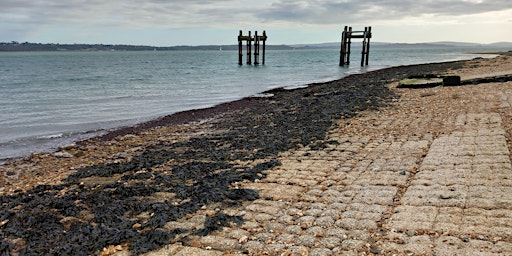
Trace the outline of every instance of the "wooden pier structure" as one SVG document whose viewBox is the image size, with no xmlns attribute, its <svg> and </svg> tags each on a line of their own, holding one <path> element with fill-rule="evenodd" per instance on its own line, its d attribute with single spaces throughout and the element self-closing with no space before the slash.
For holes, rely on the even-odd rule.
<svg viewBox="0 0 512 256">
<path fill-rule="evenodd" d="M 263 42 L 262 47 L 263 47 L 262 52 L 262 64 L 265 65 L 265 47 L 267 36 L 265 31 L 263 31 L 263 35 L 258 35 L 258 31 L 255 31 L 254 36 L 251 36 L 251 31 L 249 31 L 247 36 L 243 36 L 242 30 L 239 31 L 238 42 L 239 65 L 242 65 L 243 60 L 243 41 L 247 42 L 246 43 L 247 53 L 247 57 L 246 64 L 250 65 L 252 64 L 251 57 L 252 43 L 254 40 L 254 65 L 259 65 L 260 46 L 260 42 Z"/>
<path fill-rule="evenodd" d="M 351 64 L 350 63 L 351 45 L 351 38 L 362 38 L 363 40 L 362 45 L 362 49 L 361 66 L 368 65 L 369 58 L 370 44 L 370 40 L 372 36 L 371 27 L 365 27 L 364 31 L 353 31 L 351 27 L 345 26 L 342 34 L 341 45 L 339 66 L 343 66 Z"/>
</svg>

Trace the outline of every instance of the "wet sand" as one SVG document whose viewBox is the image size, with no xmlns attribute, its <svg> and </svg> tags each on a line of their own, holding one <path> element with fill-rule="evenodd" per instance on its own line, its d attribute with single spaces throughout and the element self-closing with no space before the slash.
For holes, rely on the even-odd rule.
<svg viewBox="0 0 512 256">
<path fill-rule="evenodd" d="M 446 125 L 470 109 L 489 112 L 473 100 L 479 95 L 467 90 L 493 90 L 506 88 L 511 82 L 498 82 L 449 88 L 397 89 L 396 85 L 401 79 L 428 74 L 445 75 L 470 75 L 511 70 L 511 58 L 504 56 L 499 58 L 396 67 L 351 76 L 335 81 L 311 85 L 307 88 L 291 90 L 276 89 L 268 92 L 272 97 L 248 98 L 207 109 L 182 112 L 133 127 L 124 128 L 52 153 L 35 155 L 0 166 L 0 223 L 1 237 L 0 252 L 27 254 L 137 254 L 146 253 L 177 254 L 246 254 L 313 253 L 337 254 L 342 252 L 384 254 L 388 252 L 406 253 L 406 248 L 394 246 L 388 232 L 402 228 L 389 221 L 402 198 L 406 198 L 408 189 L 435 141 L 447 133 Z M 332 186 L 350 194 L 349 179 L 333 178 L 341 170 L 350 177 L 360 177 L 371 168 L 370 163 L 363 168 L 357 167 L 369 161 L 375 163 L 383 159 L 363 151 L 381 138 L 383 146 L 399 138 L 418 143 L 407 152 L 389 156 L 392 150 L 384 147 L 378 152 L 390 159 L 415 159 L 409 165 L 395 167 L 399 179 L 373 191 L 375 197 L 389 185 L 392 199 L 360 211 L 377 215 L 371 225 L 361 226 L 340 222 L 336 230 L 333 225 L 350 211 L 347 206 L 356 206 L 348 201 L 345 206 L 312 196 L 314 191 L 330 191 Z M 302 218 L 319 203 L 342 208 L 332 208 L 333 216 L 312 215 L 315 219 Z M 503 130 L 510 142 L 510 109 L 492 106 L 501 117 Z M 506 232 L 495 242 L 512 243 L 511 228 L 505 224 Z M 297 163 L 312 163 L 307 169 L 310 175 L 298 174 Z M 332 153 L 342 149 L 343 156 L 323 158 L 318 156 Z M 415 238 L 420 232 L 408 233 L 406 227 L 401 234 Z M 317 225 L 319 229 L 307 238 L 307 231 Z M 359 241 L 351 247 L 342 244 L 349 241 Z M 362 237 L 353 240 L 356 231 L 361 231 Z M 330 237 L 334 246 L 321 242 Z M 301 214 L 291 214 L 289 210 L 300 209 Z M 302 232 L 292 232 L 296 225 Z M 488 97 L 487 102 L 499 101 Z M 287 245 L 289 239 L 296 243 Z M 333 172 L 325 172 L 327 166 Z M 375 181 L 365 180 L 367 185 Z M 505 207 L 506 217 L 510 209 Z"/>
</svg>

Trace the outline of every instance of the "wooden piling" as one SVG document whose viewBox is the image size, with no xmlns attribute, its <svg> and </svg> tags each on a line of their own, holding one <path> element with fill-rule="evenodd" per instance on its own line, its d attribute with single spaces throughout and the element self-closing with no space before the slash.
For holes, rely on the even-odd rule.
<svg viewBox="0 0 512 256">
<path fill-rule="evenodd" d="M 239 31 L 238 42 L 238 56 L 239 62 L 238 60 L 239 65 L 242 65 L 243 54 L 242 37 L 243 33 L 242 35 L 242 30 Z"/>
<path fill-rule="evenodd" d="M 251 41 L 252 43 L 251 31 L 248 32 L 247 47 L 247 59 L 246 63 L 249 65 L 253 64 L 252 63 L 251 58 Z"/>
<path fill-rule="evenodd" d="M 259 65 L 259 43 L 260 37 L 259 39 L 257 31 L 255 31 L 254 40 L 254 63 L 255 65 Z"/>
<path fill-rule="evenodd" d="M 367 32 L 368 33 L 367 36 L 366 54 L 366 58 L 365 65 L 368 65 L 369 61 L 370 46 L 371 32 L 371 26 L 369 26 Z"/>
<path fill-rule="evenodd" d="M 251 35 L 251 31 L 248 32 L 248 36 L 243 36 L 242 30 L 240 29 L 238 39 L 238 47 L 239 65 L 242 65 L 243 51 L 243 41 L 247 42 L 246 43 L 247 55 L 247 59 L 246 63 L 250 65 L 252 64 L 251 57 L 252 45 L 252 41 L 254 41 L 254 64 L 259 66 L 260 45 L 261 40 L 263 43 L 262 64 L 265 64 L 266 39 L 267 39 L 266 31 L 263 31 L 263 35 L 259 36 L 256 30 L 253 38 Z"/>
<path fill-rule="evenodd" d="M 351 46 L 352 31 L 352 27 L 349 27 L 349 31 L 347 33 L 347 55 L 346 64 L 349 65 L 350 63 Z"/>
<path fill-rule="evenodd" d="M 262 61 L 262 65 L 266 64 L 265 63 L 265 47 L 267 36 L 266 37 L 266 32 L 264 29 L 263 34 L 263 50 Z"/>
<path fill-rule="evenodd" d="M 367 32 L 367 28 L 366 26 L 364 31 L 363 38 L 362 47 L 361 56 L 362 54 L 361 59 L 361 66 L 364 66 L 365 59 L 366 53 L 366 42 L 367 38 L 366 37 Z"/>
<path fill-rule="evenodd" d="M 345 40 L 346 34 L 346 30 L 347 32 L 348 28 L 346 25 L 344 28 L 344 32 L 343 30 L 341 38 L 340 53 L 339 66 L 343 66 L 345 62 L 345 58 L 346 52 L 345 44 L 346 38 Z"/>
<path fill-rule="evenodd" d="M 351 43 L 351 38 L 363 38 L 361 57 L 361 66 L 368 65 L 370 45 L 371 31 L 371 27 L 365 27 L 365 31 L 353 31 L 351 27 L 345 26 L 342 33 L 340 51 L 340 59 L 339 66 L 350 65 Z"/>
</svg>

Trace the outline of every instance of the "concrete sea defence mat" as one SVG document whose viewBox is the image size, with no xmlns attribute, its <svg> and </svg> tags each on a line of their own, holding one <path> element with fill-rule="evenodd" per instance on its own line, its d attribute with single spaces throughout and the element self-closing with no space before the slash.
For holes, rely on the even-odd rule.
<svg viewBox="0 0 512 256">
<path fill-rule="evenodd" d="M 313 148 L 323 148 L 336 141 L 324 141 L 325 135 L 337 119 L 352 117 L 365 110 L 377 110 L 397 96 L 385 86 L 388 82 L 405 78 L 412 74 L 440 72 L 449 68 L 457 68 L 461 63 L 449 63 L 391 68 L 348 77 L 337 81 L 311 85 L 307 88 L 292 90 L 272 90 L 273 98 L 250 98 L 215 108 L 195 111 L 197 117 L 181 116 L 187 120 L 181 123 L 177 114 L 148 124 L 119 131 L 96 141 L 92 140 L 77 146 L 74 150 L 80 151 L 92 143 L 107 143 L 118 144 L 134 150 L 111 156 L 106 160 L 77 168 L 58 184 L 34 184 L 31 189 L 14 191 L 0 195 L 0 224 L 1 236 L 0 251 L 7 254 L 18 253 L 27 255 L 52 254 L 74 254 L 81 255 L 98 254 L 108 246 L 117 246 L 136 254 L 160 248 L 167 244 L 185 241 L 188 235 L 203 236 L 229 225 L 243 225 L 243 219 L 238 216 L 213 211 L 200 220 L 202 228 L 168 226 L 166 224 L 210 207 L 236 207 L 259 198 L 257 190 L 235 188 L 231 185 L 243 180 L 265 179 L 265 171 L 282 164 L 273 158 L 280 152 L 307 145 Z M 153 143 L 147 143 L 151 129 L 187 122 L 189 128 L 184 139 L 171 141 L 165 140 L 171 134 L 163 134 Z M 139 138 L 136 145 L 123 145 L 131 136 Z M 37 158 L 29 158 L 15 164 L 38 162 Z M 11 185 L 2 180 L 2 187 Z M 80 157 L 87 157 L 88 152 Z"/>
</svg>

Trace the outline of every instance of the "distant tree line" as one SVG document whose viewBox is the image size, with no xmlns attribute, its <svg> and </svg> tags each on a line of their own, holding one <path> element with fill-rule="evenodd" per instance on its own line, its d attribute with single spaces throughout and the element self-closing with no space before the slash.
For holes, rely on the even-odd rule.
<svg viewBox="0 0 512 256">
<path fill-rule="evenodd" d="M 144 51 L 157 49 L 162 50 L 169 50 L 168 47 L 156 47 L 146 46 L 124 45 L 97 44 L 58 44 L 28 43 L 30 42 L 19 43 L 15 41 L 10 42 L 0 42 L 0 51 L 113 51 L 117 50 L 124 51 Z"/>
<path fill-rule="evenodd" d="M 32 51 L 158 51 L 181 50 L 233 50 L 237 50 L 238 45 L 214 45 L 192 46 L 181 46 L 159 47 L 135 45 L 122 45 L 100 44 L 77 44 L 39 43 L 35 43 L 25 42 L 21 43 L 14 41 L 9 42 L 0 42 L 0 52 Z M 273 46 L 269 45 L 266 49 L 283 49 L 281 50 L 293 49 L 292 47 L 284 45 L 277 45 Z"/>
</svg>

